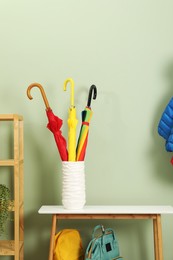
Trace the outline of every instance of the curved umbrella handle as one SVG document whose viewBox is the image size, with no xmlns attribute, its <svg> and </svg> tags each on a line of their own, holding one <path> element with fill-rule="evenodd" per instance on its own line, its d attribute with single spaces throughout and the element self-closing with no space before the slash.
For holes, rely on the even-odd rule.
<svg viewBox="0 0 173 260">
<path fill-rule="evenodd" d="M 92 85 L 90 88 L 88 98 L 87 106 L 90 107 L 91 106 L 91 102 L 92 94 L 93 94 L 93 99 L 96 99 L 97 95 L 97 89 L 95 85 Z M 94 94 L 92 93 L 94 92 Z"/>
<path fill-rule="evenodd" d="M 70 81 L 71 85 L 71 95 L 70 99 L 71 107 L 74 107 L 74 82 L 72 78 L 69 78 L 65 80 L 64 84 L 64 88 L 63 88 L 65 92 L 66 90 L 67 85 Z"/>
<path fill-rule="evenodd" d="M 29 99 L 33 99 L 33 98 L 30 93 L 31 89 L 34 87 L 38 87 L 39 88 L 43 98 L 46 108 L 48 111 L 50 108 L 49 103 L 46 96 L 45 92 L 41 84 L 37 83 L 33 83 L 29 85 L 27 89 L 27 95 Z"/>
</svg>

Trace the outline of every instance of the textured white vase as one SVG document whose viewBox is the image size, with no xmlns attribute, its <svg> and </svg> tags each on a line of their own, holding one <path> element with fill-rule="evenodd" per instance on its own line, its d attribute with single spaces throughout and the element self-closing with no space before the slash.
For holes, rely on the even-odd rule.
<svg viewBox="0 0 173 260">
<path fill-rule="evenodd" d="M 84 206 L 86 202 L 85 181 L 85 168 L 84 161 L 75 162 L 65 161 L 63 162 L 62 163 L 62 203 L 64 207 L 64 208 L 72 210 L 75 209 L 82 209 Z"/>
</svg>

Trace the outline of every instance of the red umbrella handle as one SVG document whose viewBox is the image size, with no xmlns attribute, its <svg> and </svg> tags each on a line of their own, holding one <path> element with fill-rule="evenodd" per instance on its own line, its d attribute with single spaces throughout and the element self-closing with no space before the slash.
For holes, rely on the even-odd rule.
<svg viewBox="0 0 173 260">
<path fill-rule="evenodd" d="M 38 87 L 39 88 L 43 98 L 45 105 L 47 110 L 51 109 L 49 105 L 49 103 L 46 96 L 45 92 L 41 84 L 37 83 L 33 83 L 29 85 L 27 89 L 27 95 L 29 99 L 33 99 L 33 98 L 30 93 L 30 92 L 33 87 Z"/>
</svg>

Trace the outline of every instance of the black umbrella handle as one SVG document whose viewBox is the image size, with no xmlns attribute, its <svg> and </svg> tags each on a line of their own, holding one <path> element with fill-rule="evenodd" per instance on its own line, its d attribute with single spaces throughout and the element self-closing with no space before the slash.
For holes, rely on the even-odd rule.
<svg viewBox="0 0 173 260">
<path fill-rule="evenodd" d="M 91 107 L 91 100 L 93 94 L 93 99 L 96 99 L 97 95 L 97 89 L 95 85 L 92 85 L 90 88 L 88 98 L 87 107 Z"/>
</svg>

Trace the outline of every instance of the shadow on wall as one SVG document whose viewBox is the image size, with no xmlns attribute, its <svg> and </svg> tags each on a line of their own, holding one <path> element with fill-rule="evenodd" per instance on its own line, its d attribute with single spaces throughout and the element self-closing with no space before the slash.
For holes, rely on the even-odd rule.
<svg viewBox="0 0 173 260">
<path fill-rule="evenodd" d="M 30 188 L 34 187 L 38 193 L 36 199 L 40 204 L 40 205 L 48 203 L 50 204 L 57 203 L 57 200 L 60 196 L 60 181 L 57 180 L 61 175 L 57 173 L 61 171 L 61 162 L 58 157 L 59 156 L 56 150 L 56 146 L 52 148 L 50 143 L 50 150 L 48 147 L 49 139 L 43 140 L 42 136 L 39 137 L 39 133 L 32 133 L 32 131 L 28 131 L 28 138 L 26 135 L 25 138 L 26 140 L 30 140 L 31 146 L 29 143 L 24 146 L 28 147 L 27 152 L 28 154 L 28 159 L 26 163 L 30 164 L 34 164 L 32 169 L 36 171 L 35 172 L 26 174 L 28 177 L 28 181 L 35 182 Z M 26 169 L 30 169 L 30 167 L 26 165 Z M 29 155 L 31 155 L 30 159 L 29 163 Z M 28 183 L 25 184 L 28 185 Z"/>
<path fill-rule="evenodd" d="M 132 220 L 118 220 L 114 221 L 112 220 L 108 223 L 109 222 L 105 222 L 104 226 L 107 227 L 112 227 L 118 239 L 119 247 L 120 251 L 120 255 L 122 255 L 124 259 L 141 259 L 139 260 L 153 259 L 153 255 L 154 251 L 153 244 L 152 221 L 144 220 L 134 220 L 130 219 Z M 143 225 L 140 224 L 143 222 Z"/>
<path fill-rule="evenodd" d="M 49 242 L 51 226 L 51 216 L 45 215 L 40 216 L 37 212 L 37 210 L 29 214 L 25 217 L 25 221 L 26 231 L 27 237 L 32 237 L 32 240 L 29 241 L 25 240 L 25 249 L 26 249 L 26 243 L 27 243 L 27 250 L 26 250 L 24 255 L 26 260 L 37 259 L 48 259 L 49 247 Z"/>
<path fill-rule="evenodd" d="M 164 181 L 166 182 L 173 181 L 173 177 L 172 170 L 173 172 L 173 167 L 170 161 L 173 155 L 173 153 L 167 152 L 165 148 L 165 141 L 158 133 L 157 128 L 158 130 L 158 125 L 163 112 L 164 112 L 165 108 L 170 100 L 173 96 L 173 61 L 171 61 L 167 66 L 165 69 L 164 73 L 164 77 L 166 80 L 168 87 L 162 86 L 165 90 L 165 96 L 162 97 L 159 103 L 159 107 L 156 109 L 156 113 L 153 122 L 154 120 L 153 130 L 154 128 L 153 134 L 154 142 L 154 146 L 150 153 L 151 157 L 152 158 L 153 158 L 155 162 L 156 168 L 155 174 Z"/>
<path fill-rule="evenodd" d="M 25 214 L 25 260 L 36 259 L 48 259 L 51 219 L 51 215 L 39 215 L 38 212 L 39 208 L 43 205 L 52 205 L 59 204 L 61 198 L 60 194 L 61 190 L 60 185 L 61 181 L 59 179 L 61 175 L 57 173 L 61 171 L 61 163 L 58 157 L 59 156 L 55 146 L 54 147 L 54 143 L 49 141 L 49 137 L 44 141 L 41 135 L 35 131 L 32 131 L 32 127 L 33 126 L 29 125 L 25 134 L 25 156 L 27 159 L 25 165 L 26 169 L 25 176 L 25 207 L 27 210 Z M 43 126 L 36 126 L 41 128 L 43 132 Z M 51 134 L 50 132 L 50 138 L 53 138 Z M 51 142 L 53 145 L 53 147 L 51 147 Z M 50 144 L 50 147 L 47 145 Z"/>
</svg>

